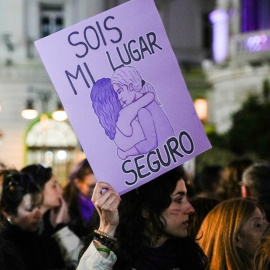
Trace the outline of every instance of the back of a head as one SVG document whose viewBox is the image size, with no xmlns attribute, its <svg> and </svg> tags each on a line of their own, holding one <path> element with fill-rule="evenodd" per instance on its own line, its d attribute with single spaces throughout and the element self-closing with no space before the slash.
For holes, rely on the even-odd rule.
<svg viewBox="0 0 270 270">
<path fill-rule="evenodd" d="M 15 215 L 17 214 L 17 209 L 26 194 L 30 194 L 34 197 L 36 194 L 40 194 L 41 191 L 39 187 L 28 174 L 22 173 L 15 170 L 4 170 L 0 172 L 1 185 L 0 198 L 0 209 L 5 211 L 7 213 Z"/>
<path fill-rule="evenodd" d="M 222 184 L 223 190 L 221 195 L 223 199 L 227 199 L 235 197 L 241 197 L 241 189 L 240 184 L 242 180 L 242 175 L 244 170 L 254 162 L 251 159 L 247 158 L 239 158 L 232 160 L 224 169 L 224 176 L 222 180 Z"/>
<path fill-rule="evenodd" d="M 221 179 L 221 173 L 223 169 L 223 167 L 218 165 L 214 165 L 210 166 L 205 166 L 200 174 L 199 179 L 201 185 L 204 191 L 213 191 L 213 187 L 215 183 L 216 184 L 220 183 Z"/>
<path fill-rule="evenodd" d="M 192 221 L 189 225 L 188 232 L 189 236 L 193 239 L 196 239 L 197 234 L 204 219 L 207 215 L 219 202 L 219 200 L 212 198 L 197 197 L 190 201 L 192 205 L 195 210 L 195 212 L 191 217 Z"/>
<path fill-rule="evenodd" d="M 248 194 L 246 195 L 253 197 L 257 197 L 262 194 L 270 194 L 270 167 L 268 164 L 260 163 L 255 163 L 250 166 L 244 171 L 242 179 L 243 184 L 248 188 Z"/>
<path fill-rule="evenodd" d="M 46 182 L 50 180 L 52 176 L 52 168 L 50 167 L 44 167 L 43 165 L 39 164 L 32 164 L 25 167 L 21 170 L 21 172 L 29 174 L 38 185 L 43 189 Z"/>
<path fill-rule="evenodd" d="M 75 165 L 70 174 L 69 177 L 70 182 L 73 182 L 76 177 L 79 181 L 84 179 L 85 176 L 89 174 L 93 174 L 93 171 L 87 159 L 86 158 L 84 159 Z"/>
<path fill-rule="evenodd" d="M 241 183 L 242 175 L 243 173 L 246 168 L 253 164 L 252 160 L 248 158 L 238 158 L 240 159 L 235 159 L 230 162 L 226 168 L 227 173 L 227 177 L 228 177 L 230 181 L 234 181 L 234 183 L 239 184 L 240 181 Z"/>
<path fill-rule="evenodd" d="M 79 190 L 77 186 L 76 181 L 81 182 L 83 182 L 86 175 L 93 174 L 93 171 L 87 159 L 85 158 L 76 164 L 71 171 L 69 176 L 69 180 L 68 184 L 64 187 L 64 191 L 63 195 L 66 201 L 71 205 L 78 205 L 78 200 Z"/>
<path fill-rule="evenodd" d="M 228 164 L 228 168 L 229 168 L 237 172 L 238 173 L 237 178 L 241 177 L 242 174 L 245 169 L 252 164 L 253 164 L 253 161 L 249 158 L 237 158 L 233 160 Z"/>
<path fill-rule="evenodd" d="M 203 222 L 197 235 L 198 241 L 199 244 L 208 258 L 210 263 L 210 269 L 249 269 L 245 266 L 251 263 L 244 258 L 243 258 L 236 246 L 236 237 L 242 225 L 246 223 L 253 213 L 256 207 L 255 201 L 239 198 L 233 198 L 222 202 L 217 205 L 208 213 Z"/>
</svg>

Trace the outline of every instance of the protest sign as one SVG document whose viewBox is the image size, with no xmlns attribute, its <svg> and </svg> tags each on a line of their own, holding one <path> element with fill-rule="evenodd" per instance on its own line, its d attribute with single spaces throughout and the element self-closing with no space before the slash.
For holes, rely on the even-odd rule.
<svg viewBox="0 0 270 270">
<path fill-rule="evenodd" d="M 35 44 L 46 69 L 66 111 L 70 122 L 79 140 L 98 181 L 104 181 L 109 183 L 121 194 L 137 187 L 197 156 L 211 147 L 194 107 L 160 17 L 153 0 L 132 0 L 39 40 Z"/>
</svg>

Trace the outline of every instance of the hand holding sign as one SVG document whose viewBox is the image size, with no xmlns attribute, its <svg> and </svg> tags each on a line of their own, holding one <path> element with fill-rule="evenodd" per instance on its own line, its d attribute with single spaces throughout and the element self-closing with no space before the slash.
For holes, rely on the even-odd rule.
<svg viewBox="0 0 270 270">
<path fill-rule="evenodd" d="M 112 186 L 106 183 L 102 182 L 98 182 L 95 187 L 92 198 L 92 201 L 94 204 L 100 217 L 100 223 L 99 230 L 112 236 L 114 236 L 114 233 L 118 225 L 119 221 L 118 207 L 121 200 L 120 196 L 112 187 Z"/>
</svg>

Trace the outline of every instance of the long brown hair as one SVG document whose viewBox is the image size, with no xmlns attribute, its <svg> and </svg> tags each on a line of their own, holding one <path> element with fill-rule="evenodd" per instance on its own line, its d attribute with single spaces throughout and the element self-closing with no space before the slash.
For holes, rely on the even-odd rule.
<svg viewBox="0 0 270 270">
<path fill-rule="evenodd" d="M 211 210 L 205 218 L 197 235 L 199 244 L 208 258 L 209 262 L 209 269 L 212 270 L 220 269 L 218 270 L 228 270 L 251 269 L 251 262 L 252 258 L 249 258 L 247 254 L 241 249 L 236 246 L 236 238 L 242 227 L 252 215 L 255 210 L 256 206 L 255 202 L 250 200 L 238 198 L 233 198 L 220 203 Z"/>
<path fill-rule="evenodd" d="M 253 263 L 254 266 L 253 267 L 254 270 L 269 270 L 270 268 L 270 226 L 268 226 L 261 240 L 260 246 L 258 248 L 255 254 L 254 260 Z"/>
</svg>

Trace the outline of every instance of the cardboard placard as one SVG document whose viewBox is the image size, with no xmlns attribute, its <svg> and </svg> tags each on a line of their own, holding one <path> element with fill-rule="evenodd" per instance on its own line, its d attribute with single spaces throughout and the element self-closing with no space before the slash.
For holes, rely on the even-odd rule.
<svg viewBox="0 0 270 270">
<path fill-rule="evenodd" d="M 98 181 L 104 181 L 109 183 L 121 194 L 133 189 L 178 166 L 210 148 L 210 144 L 195 110 L 175 56 L 167 36 L 162 22 L 153 0 L 132 0 L 39 40 L 35 42 L 36 47 L 54 86 L 68 115 L 71 124 L 80 142 Z"/>
</svg>

